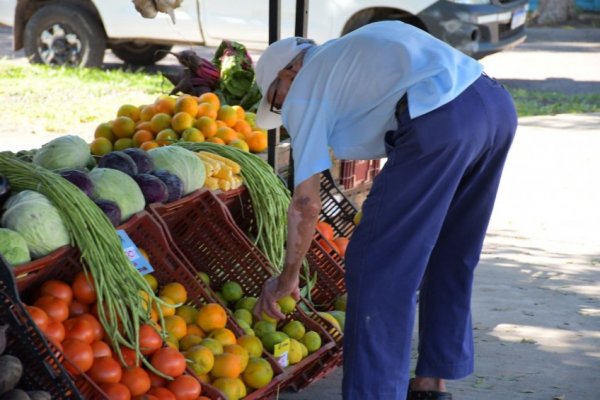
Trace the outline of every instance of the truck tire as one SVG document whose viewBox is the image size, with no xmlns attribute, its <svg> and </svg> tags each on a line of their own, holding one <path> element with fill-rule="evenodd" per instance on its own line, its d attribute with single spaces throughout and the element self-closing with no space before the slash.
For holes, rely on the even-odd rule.
<svg viewBox="0 0 600 400">
<path fill-rule="evenodd" d="M 146 43 L 142 44 L 138 44 L 134 42 L 124 42 L 115 44 L 109 46 L 116 56 L 128 64 L 144 66 L 152 65 L 153 64 L 167 56 L 167 52 L 171 50 L 172 46 L 166 45 L 161 45 Z"/>
<path fill-rule="evenodd" d="M 93 67 L 100 67 L 103 61 L 106 45 L 105 34 L 99 22 L 86 11 L 78 7 L 54 4 L 50 4 L 37 10 L 27 22 L 24 32 L 24 46 L 26 55 L 32 63 L 37 63 L 60 66 Z"/>
</svg>

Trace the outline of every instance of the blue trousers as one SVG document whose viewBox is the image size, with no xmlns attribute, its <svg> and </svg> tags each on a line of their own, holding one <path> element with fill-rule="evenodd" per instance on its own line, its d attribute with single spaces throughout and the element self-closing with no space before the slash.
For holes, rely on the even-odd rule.
<svg viewBox="0 0 600 400">
<path fill-rule="evenodd" d="M 398 114 L 398 129 L 386 134 L 387 163 L 375 179 L 370 193 L 363 206 L 363 219 L 353 234 L 346 255 L 346 280 L 348 295 L 344 345 L 343 399 L 406 400 L 411 354 L 411 342 L 418 292 L 419 340 L 416 375 L 457 380 L 474 372 L 474 360 L 470 305 L 474 270 L 478 262 L 505 160 L 517 127 L 517 118 L 512 99 L 501 85 L 486 75 L 482 76 L 453 101 L 427 114 L 411 120 L 406 110 Z"/>
</svg>

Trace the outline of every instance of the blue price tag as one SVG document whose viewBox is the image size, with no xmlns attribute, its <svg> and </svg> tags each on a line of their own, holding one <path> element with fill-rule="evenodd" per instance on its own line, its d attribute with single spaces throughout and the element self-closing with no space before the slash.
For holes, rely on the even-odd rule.
<svg viewBox="0 0 600 400">
<path fill-rule="evenodd" d="M 124 230 L 117 230 L 117 233 L 121 240 L 121 244 L 125 254 L 132 263 L 137 270 L 143 275 L 149 274 L 155 270 L 153 268 L 147 259 L 141 254 L 138 248 Z"/>
</svg>

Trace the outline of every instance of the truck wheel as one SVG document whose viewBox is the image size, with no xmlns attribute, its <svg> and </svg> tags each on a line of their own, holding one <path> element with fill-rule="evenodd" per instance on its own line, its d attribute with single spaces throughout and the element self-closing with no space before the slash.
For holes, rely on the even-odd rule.
<svg viewBox="0 0 600 400">
<path fill-rule="evenodd" d="M 38 9 L 28 21 L 24 31 L 24 44 L 25 52 L 30 62 L 57 66 L 98 67 L 102 65 L 106 47 L 105 34 L 99 22 L 83 9 L 71 5 L 67 6 L 52 4 Z"/>
<path fill-rule="evenodd" d="M 137 44 L 139 43 L 133 42 L 125 42 L 114 44 L 110 46 L 115 55 L 125 62 L 129 64 L 146 66 L 153 64 L 167 56 L 167 52 L 171 50 L 172 46 L 166 45 L 160 45 L 145 43 Z"/>
</svg>

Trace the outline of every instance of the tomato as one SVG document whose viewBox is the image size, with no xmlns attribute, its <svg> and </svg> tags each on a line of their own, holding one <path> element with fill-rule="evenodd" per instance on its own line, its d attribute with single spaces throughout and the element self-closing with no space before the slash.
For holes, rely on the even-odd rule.
<svg viewBox="0 0 600 400">
<path fill-rule="evenodd" d="M 178 400 L 173 392 L 165 388 L 161 387 L 154 387 L 156 388 L 151 388 L 147 394 L 152 395 L 156 397 L 161 400 Z"/>
<path fill-rule="evenodd" d="M 120 350 L 125 363 L 126 368 L 127 367 L 134 367 L 136 364 L 136 360 L 137 358 L 136 353 L 134 350 L 127 348 L 123 346 L 119 346 Z"/>
<path fill-rule="evenodd" d="M 186 365 L 185 357 L 176 349 L 169 347 L 165 347 L 158 350 L 152 355 L 151 362 L 152 366 L 165 375 L 172 377 L 176 377 L 180 375 L 185 371 Z"/>
<path fill-rule="evenodd" d="M 91 304 L 95 302 L 97 298 L 96 290 L 93 284 L 93 278 L 91 274 L 87 275 L 83 272 L 79 272 L 75 277 L 72 283 L 73 295 L 77 301 L 83 304 Z"/>
<path fill-rule="evenodd" d="M 139 336 L 140 347 L 141 353 L 145 355 L 149 355 L 153 353 L 157 350 L 162 346 L 162 339 L 156 329 L 151 326 L 146 324 L 141 326 Z"/>
<path fill-rule="evenodd" d="M 54 343 L 60 343 L 64 340 L 65 336 L 65 329 L 63 323 L 58 321 L 51 321 L 44 332 L 47 337 Z"/>
<path fill-rule="evenodd" d="M 32 306 L 24 306 L 31 317 L 34 323 L 38 326 L 40 330 L 45 331 L 50 321 L 48 316 L 45 311 L 38 307 Z"/>
<path fill-rule="evenodd" d="M 71 304 L 73 297 L 73 292 L 70 286 L 64 282 L 57 280 L 50 280 L 43 283 L 40 288 L 40 296 L 48 295 L 62 300 L 69 305 Z"/>
<path fill-rule="evenodd" d="M 104 384 L 99 387 L 107 394 L 109 400 L 131 400 L 131 395 L 129 389 L 124 385 L 120 383 L 112 383 L 110 384 Z"/>
<path fill-rule="evenodd" d="M 140 396 L 136 396 L 133 400 L 163 400 L 161 398 L 149 394 L 147 393 Z"/>
<path fill-rule="evenodd" d="M 167 387 L 175 396 L 177 400 L 195 400 L 200 395 L 201 391 L 201 385 L 198 380 L 193 377 L 189 375 L 180 375 L 172 381 L 168 383 Z"/>
<path fill-rule="evenodd" d="M 119 383 L 121 379 L 122 375 L 122 369 L 120 364 L 116 360 L 111 357 L 101 357 L 95 359 L 91 368 L 88 373 L 88 374 L 93 381 L 100 384 L 105 383 Z"/>
<path fill-rule="evenodd" d="M 151 387 L 153 388 L 164 387 L 169 382 L 164 378 L 162 377 L 157 375 L 150 371 L 147 371 L 151 381 Z"/>
<path fill-rule="evenodd" d="M 94 359 L 93 356 L 93 351 L 89 343 L 76 339 L 66 339 L 62 343 L 63 353 L 66 359 L 65 365 L 68 371 L 75 375 L 88 371 L 92 367 Z M 78 368 L 73 368 L 73 365 Z"/>
<path fill-rule="evenodd" d="M 94 329 L 92 325 L 88 320 L 78 317 L 69 319 L 64 322 L 66 333 L 65 338 L 79 339 L 89 344 L 91 344 L 95 339 Z"/>
<path fill-rule="evenodd" d="M 105 357 L 112 357 L 112 352 L 110 347 L 106 342 L 102 341 L 95 341 L 91 343 L 91 346 L 94 354 L 94 358 Z"/>
<path fill-rule="evenodd" d="M 73 300 L 70 305 L 69 308 L 69 317 L 72 318 L 81 315 L 85 313 L 89 313 L 90 309 L 89 305 L 83 304 L 75 300 Z"/>
<path fill-rule="evenodd" d="M 132 396 L 137 396 L 141 395 L 145 393 L 149 390 L 151 386 L 151 382 L 149 377 L 145 370 L 140 367 L 133 367 L 124 369 L 122 374 L 121 383 L 127 386 Z"/>
<path fill-rule="evenodd" d="M 47 295 L 40 297 L 35 301 L 34 306 L 38 307 L 45 311 L 48 316 L 51 320 L 56 321 L 63 322 L 68 318 L 69 312 L 69 308 L 67 303 L 60 299 L 50 296 Z"/>
<path fill-rule="evenodd" d="M 104 334 L 104 329 L 98 320 L 92 315 L 88 313 L 85 313 L 76 318 L 87 320 L 91 325 L 93 330 L 94 336 L 94 340 L 100 340 L 103 338 Z"/>
</svg>

